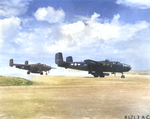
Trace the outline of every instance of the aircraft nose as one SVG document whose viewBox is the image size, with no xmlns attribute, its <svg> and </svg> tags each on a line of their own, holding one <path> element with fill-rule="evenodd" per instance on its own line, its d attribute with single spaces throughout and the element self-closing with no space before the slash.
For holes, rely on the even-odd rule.
<svg viewBox="0 0 150 119">
<path fill-rule="evenodd" d="M 131 66 L 126 64 L 123 64 L 123 70 L 126 71 L 130 71 L 131 70 Z"/>
<path fill-rule="evenodd" d="M 50 70 L 51 68 L 49 65 L 48 69 Z"/>
<path fill-rule="evenodd" d="M 130 66 L 127 68 L 130 70 L 133 68 Z"/>
</svg>

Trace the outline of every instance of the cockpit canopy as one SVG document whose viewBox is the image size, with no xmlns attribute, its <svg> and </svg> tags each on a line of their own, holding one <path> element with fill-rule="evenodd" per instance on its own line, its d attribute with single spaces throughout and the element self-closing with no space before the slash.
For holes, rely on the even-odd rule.
<svg viewBox="0 0 150 119">
<path fill-rule="evenodd" d="M 110 62 L 107 58 L 105 61 L 106 62 Z"/>
<path fill-rule="evenodd" d="M 121 65 L 121 63 L 117 61 L 118 62 L 113 62 L 113 64 Z"/>
</svg>

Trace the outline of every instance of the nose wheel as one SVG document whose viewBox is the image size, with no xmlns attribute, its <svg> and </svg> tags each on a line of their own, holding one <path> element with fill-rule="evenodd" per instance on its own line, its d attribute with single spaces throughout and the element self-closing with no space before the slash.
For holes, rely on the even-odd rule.
<svg viewBox="0 0 150 119">
<path fill-rule="evenodd" d="M 47 75 L 48 75 L 47 71 L 46 74 Z"/>
<path fill-rule="evenodd" d="M 125 78 L 125 76 L 123 74 L 123 72 L 121 78 Z"/>
</svg>

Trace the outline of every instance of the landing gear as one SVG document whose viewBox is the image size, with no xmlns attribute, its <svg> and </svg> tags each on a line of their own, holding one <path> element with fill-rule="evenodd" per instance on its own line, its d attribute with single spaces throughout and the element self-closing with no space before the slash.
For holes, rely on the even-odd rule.
<svg viewBox="0 0 150 119">
<path fill-rule="evenodd" d="M 116 76 L 116 72 L 112 72 L 112 75 L 113 73 L 115 78 Z"/>
<path fill-rule="evenodd" d="M 124 74 L 123 76 L 122 74 L 121 78 L 125 78 Z"/>
<path fill-rule="evenodd" d="M 125 76 L 123 74 L 123 72 L 121 78 L 125 78 Z"/>
<path fill-rule="evenodd" d="M 104 78 L 105 76 L 104 75 L 100 75 L 100 77 Z"/>
<path fill-rule="evenodd" d="M 93 77 L 106 77 L 104 76 L 106 75 L 102 74 L 95 73 L 91 75 L 95 76 Z"/>
<path fill-rule="evenodd" d="M 40 75 L 43 75 L 43 72 L 40 72 Z"/>
<path fill-rule="evenodd" d="M 94 77 L 98 77 L 99 75 L 95 73 L 96 74 L 93 74 Z"/>
<path fill-rule="evenodd" d="M 46 71 L 46 75 L 48 75 L 49 71 Z"/>
<path fill-rule="evenodd" d="M 104 73 L 100 73 L 100 77 L 105 77 Z"/>
<path fill-rule="evenodd" d="M 30 72 L 30 71 L 28 71 L 27 73 L 29 76 Z"/>
</svg>

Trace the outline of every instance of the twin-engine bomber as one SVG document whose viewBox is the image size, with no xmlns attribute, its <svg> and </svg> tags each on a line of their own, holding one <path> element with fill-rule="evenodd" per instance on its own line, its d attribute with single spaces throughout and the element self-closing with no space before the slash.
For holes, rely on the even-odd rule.
<svg viewBox="0 0 150 119">
<path fill-rule="evenodd" d="M 73 62 L 73 60 L 72 56 L 68 56 L 66 59 L 66 61 L 63 60 L 63 56 L 61 52 L 55 54 L 55 63 L 60 67 L 68 68 L 73 69 L 79 70 L 88 71 L 88 73 L 93 75 L 95 77 L 100 77 L 98 76 L 102 77 L 109 76 L 109 73 L 103 73 L 106 72 L 111 72 L 112 74 L 116 74 L 116 72 L 122 73 L 121 78 L 125 78 L 125 75 L 124 77 L 123 72 L 127 72 L 132 69 L 131 68 L 130 65 L 124 64 L 117 61 L 111 61 L 107 60 L 103 61 L 96 61 L 89 59 L 84 60 L 84 62 Z"/>
<path fill-rule="evenodd" d="M 10 59 L 9 66 L 10 64 L 10 67 L 16 66 L 16 68 L 28 70 L 27 73 L 27 74 L 34 73 L 40 73 L 40 75 L 43 75 L 43 71 L 45 71 L 46 73 L 47 76 L 47 70 L 48 71 L 52 69 L 55 69 L 53 67 L 49 66 L 48 66 L 45 64 L 38 63 L 36 64 L 28 64 L 28 61 L 25 61 L 25 64 L 15 64 L 13 63 L 13 59 Z"/>
</svg>

